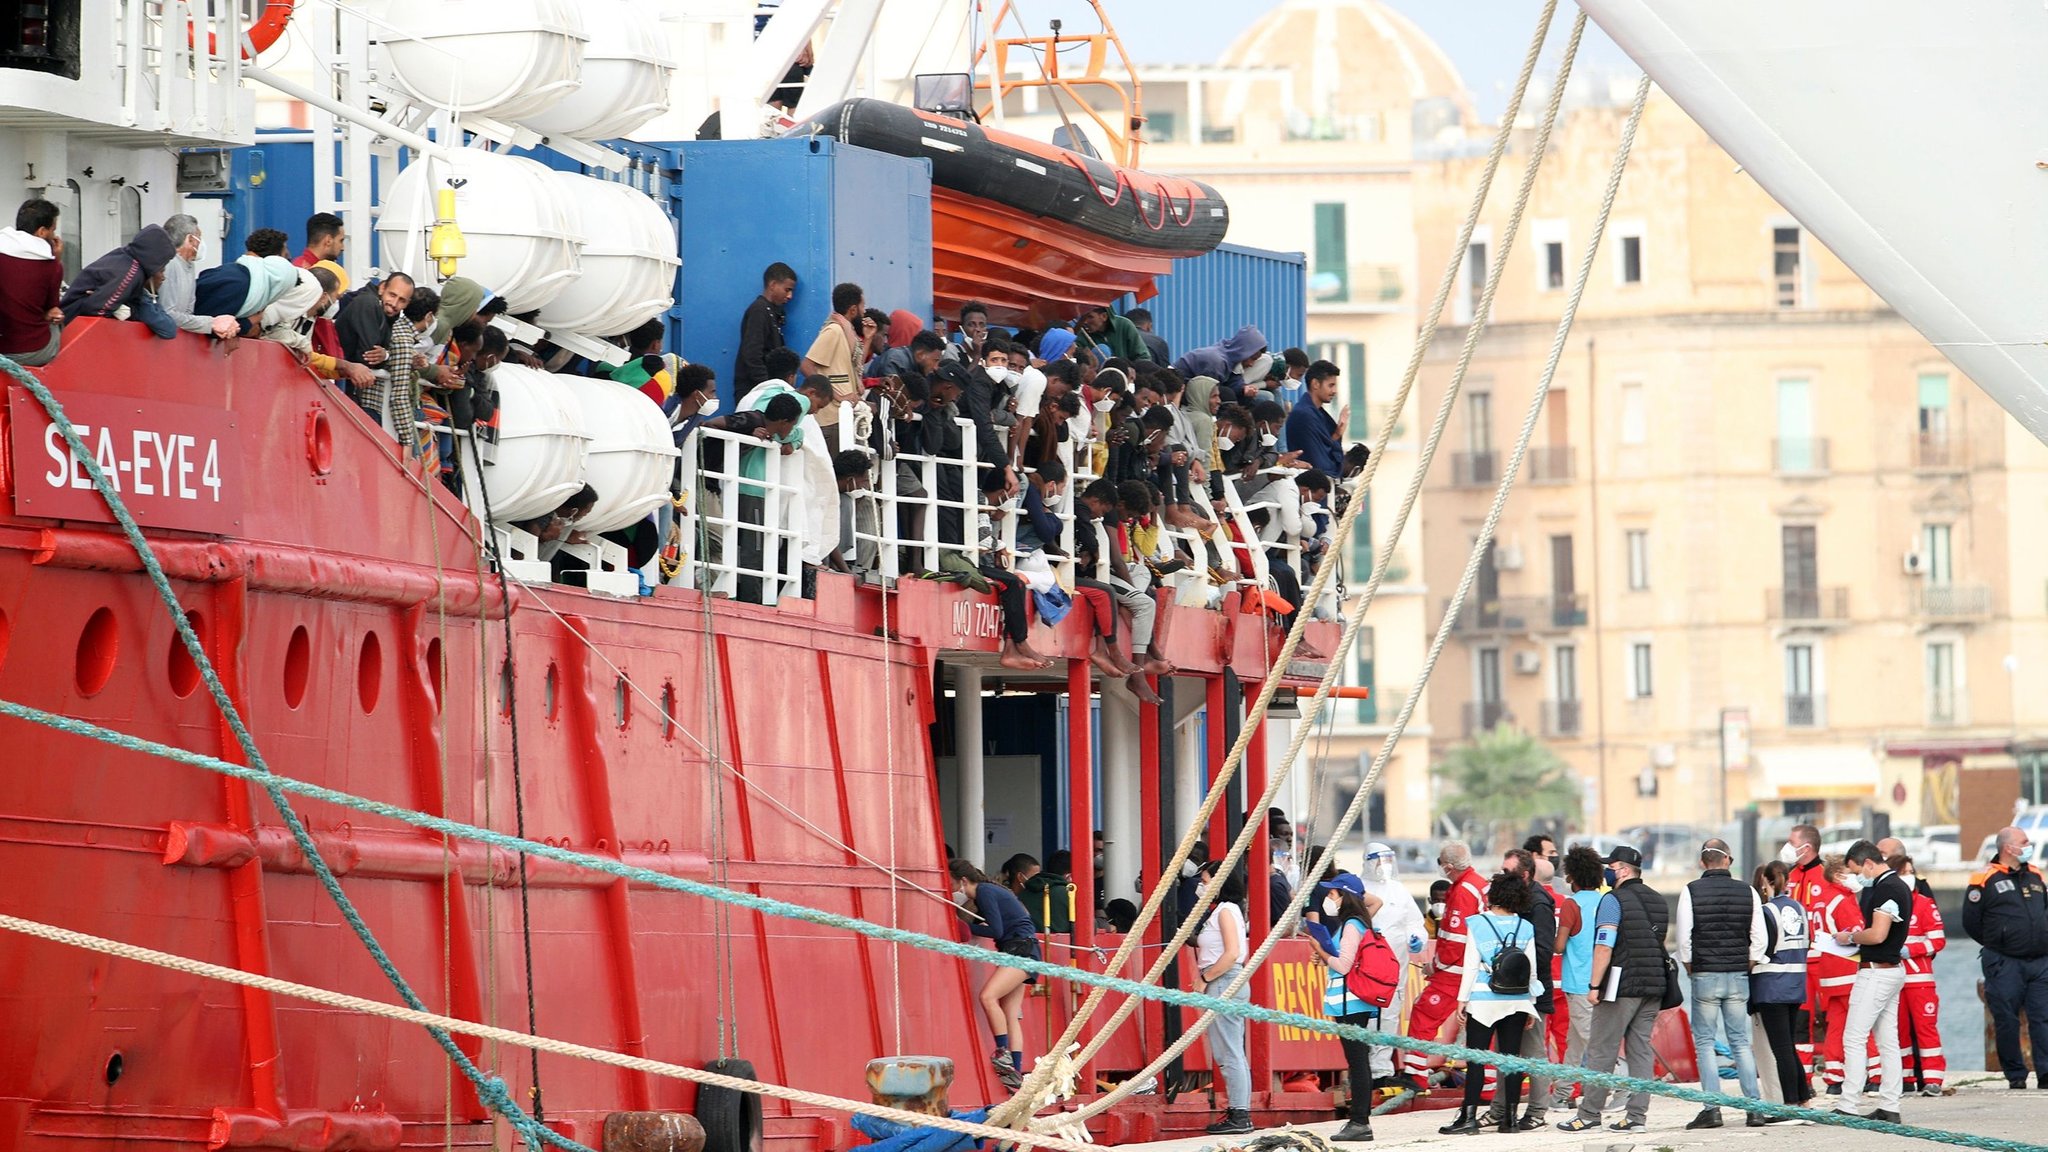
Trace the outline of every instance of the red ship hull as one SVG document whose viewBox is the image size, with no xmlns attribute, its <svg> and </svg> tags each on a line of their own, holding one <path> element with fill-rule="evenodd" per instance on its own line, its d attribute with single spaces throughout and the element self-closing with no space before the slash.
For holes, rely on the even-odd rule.
<svg viewBox="0 0 2048 1152">
<path fill-rule="evenodd" d="M 931 742 L 934 661 L 946 650 L 992 651 L 994 636 L 962 634 L 961 589 L 910 581 L 894 597 L 885 641 L 879 592 L 824 574 L 818 598 L 763 609 L 670 589 L 630 602 L 563 589 L 511 590 L 521 792 L 513 790 L 512 719 L 501 706 L 503 607 L 459 502 L 404 473 L 387 438 L 344 398 L 262 343 L 227 356 L 197 338 L 154 342 L 135 325 L 83 322 L 44 378 L 95 438 L 114 432 L 118 470 L 143 523 L 220 524 L 222 535 L 151 528 L 151 539 L 266 758 L 278 773 L 509 832 L 520 805 L 529 837 L 939 936 L 959 935 L 951 910 L 855 859 L 831 837 L 936 892 L 946 888 Z M 734 911 L 723 928 L 712 903 L 542 862 L 530 866 L 532 981 L 527 980 L 516 865 L 505 855 L 323 804 L 300 807 L 321 851 L 430 1009 L 522 1029 L 531 998 L 542 1035 L 694 1065 L 734 1052 L 774 1082 L 864 1099 L 866 1059 L 903 1050 L 957 1060 L 956 1107 L 999 1098 L 972 992 L 973 965 L 814 926 Z M 0 934 L 0 1146 L 25 1149 L 360 1148 L 492 1144 L 491 1119 L 422 1030 Z M 334 911 L 259 790 L 210 773 L 6 720 L 0 797 L 0 911 L 187 956 L 390 1002 L 396 995 Z M 56 491 L 64 465 L 18 387 L 9 410 L 0 525 L 0 697 L 231 760 L 240 758 L 131 549 L 79 493 Z M 540 1059 L 549 1123 L 591 1145 L 612 1110 L 692 1110 L 693 1086 L 546 1055 Z M 218 484 L 181 508 L 162 496 L 161 460 L 145 495 L 124 447 L 152 421 L 200 420 L 220 429 Z M 1169 656 L 1191 673 L 1260 675 L 1261 630 L 1207 610 L 1162 610 Z M 765 1135 L 783 1149 L 846 1147 L 845 1119 L 769 1102 Z M 529 1100 L 526 1053 L 462 1041 L 477 1061 Z M 1085 634 L 1040 628 L 1042 651 L 1085 657 Z M 1341 1067 L 1333 1042 L 1303 1042 L 1301 1063 Z M 671 726 L 607 662 L 672 710 Z M 1128 1059 L 1157 1048 L 1133 1026 Z M 162 381 L 184 388 L 166 408 Z"/>
</svg>

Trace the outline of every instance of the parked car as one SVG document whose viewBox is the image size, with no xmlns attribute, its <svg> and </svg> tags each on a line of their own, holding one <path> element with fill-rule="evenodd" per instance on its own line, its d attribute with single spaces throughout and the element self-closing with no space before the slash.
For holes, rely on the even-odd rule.
<svg viewBox="0 0 2048 1152">
<path fill-rule="evenodd" d="M 2032 859 L 2037 862 L 2041 860 L 2041 849 L 2040 838 L 2048 827 L 2048 805 L 2036 805 L 2025 807 L 2011 824 L 2027 832 L 2033 848 Z M 1979 863 L 1988 864 L 1994 857 L 1996 832 L 1986 835 L 1981 843 L 1977 857 Z"/>
<path fill-rule="evenodd" d="M 1958 825 L 1938 825 L 1925 828 L 1924 842 L 1917 850 L 1909 845 L 1908 854 L 1913 857 L 1917 865 L 1926 870 L 1959 868 L 1964 865 L 1960 845 L 1960 830 Z"/>
<path fill-rule="evenodd" d="M 1709 833 L 1688 824 L 1664 823 L 1637 826 L 1621 829 L 1619 840 L 1633 846 L 1643 855 L 1645 871 L 1652 873 L 1688 872 L 1697 870 L 1699 849 Z"/>
</svg>

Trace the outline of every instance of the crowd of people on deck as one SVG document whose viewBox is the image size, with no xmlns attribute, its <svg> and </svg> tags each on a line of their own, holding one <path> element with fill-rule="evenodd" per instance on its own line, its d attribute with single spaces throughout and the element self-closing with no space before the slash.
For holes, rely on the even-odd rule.
<svg viewBox="0 0 2048 1152">
<path fill-rule="evenodd" d="M 620 337 L 623 363 L 591 361 L 539 338 L 529 344 L 508 337 L 505 299 L 459 274 L 430 287 L 399 271 L 356 287 L 340 263 L 348 234 L 338 216 L 314 214 L 295 259 L 282 230 L 256 228 L 235 259 L 200 270 L 200 224 L 187 214 L 147 227 L 64 282 L 58 207 L 31 199 L 0 237 L 0 353 L 33 368 L 57 358 L 69 323 L 88 316 L 137 322 L 164 340 L 187 335 L 234 348 L 245 338 L 282 343 L 308 370 L 345 391 L 394 438 L 403 457 L 460 493 L 466 486 L 455 433 L 492 440 L 497 404 L 490 373 L 500 362 L 610 379 L 638 390 L 666 413 L 677 445 L 701 466 L 690 492 L 677 469 L 677 507 L 609 535 L 642 572 L 658 557 L 671 575 L 684 557 L 736 566 L 738 578 L 713 588 L 751 602 L 773 601 L 773 575 L 796 570 L 808 596 L 820 569 L 879 576 L 888 541 L 901 550 L 891 571 L 991 591 L 1000 603 L 1002 665 L 1020 671 L 1052 666 L 1029 642 L 1031 623 L 1079 612 L 1093 638 L 1092 663 L 1150 699 L 1146 676 L 1169 673 L 1156 624 L 1161 603 L 1219 604 L 1231 588 L 1280 635 L 1301 611 L 1334 613 L 1335 588 L 1312 606 L 1302 598 L 1368 459 L 1366 445 L 1344 443 L 1339 368 L 1291 348 L 1276 356 L 1255 326 L 1174 357 L 1144 309 L 1087 308 L 1067 324 L 1020 330 L 991 323 L 988 306 L 968 302 L 953 323 L 929 327 L 912 311 L 875 308 L 855 283 L 831 288 L 829 317 L 799 352 L 784 329 L 799 279 L 789 264 L 771 263 L 738 323 L 730 412 L 721 412 L 716 368 L 664 353 L 660 320 Z M 599 497 L 586 488 L 548 514 L 519 524 L 562 582 L 577 583 L 576 521 Z M 772 499 L 769 456 L 781 456 L 782 500 Z"/>
<path fill-rule="evenodd" d="M 1751 1100 L 1812 1106 L 1899 1123 L 1904 1095 L 1943 1096 L 1946 1078 L 1933 962 L 1947 940 L 1933 892 L 1898 839 L 1860 840 L 1839 855 L 1822 855 L 1819 829 L 1802 824 L 1746 884 L 1731 874 L 1732 848 L 1717 837 L 1701 844 L 1698 876 L 1669 897 L 1646 883 L 1642 854 L 1624 844 L 1604 853 L 1580 844 L 1561 854 L 1554 836 L 1533 834 L 1486 875 L 1464 841 L 1442 843 L 1426 901 L 1403 883 L 1392 847 L 1369 843 L 1360 874 L 1340 869 L 1317 848 L 1297 867 L 1292 828 L 1280 810 L 1269 811 L 1271 930 L 1289 914 L 1329 971 L 1320 1013 L 1338 1023 L 1654 1081 L 1664 1073 L 1651 1039 L 1661 1012 L 1685 1005 L 1703 1088 Z M 1349 1108 L 1336 1142 L 1371 1141 L 1374 1104 L 1435 1085 L 1462 1085 L 1462 1105 L 1441 1134 L 1540 1131 L 1559 1113 L 1561 1131 L 1644 1131 L 1652 1093 L 1536 1076 L 1342 1038 Z M 2001 1064 L 2013 1089 L 2028 1086 L 2018 1022 L 2048 1025 L 2048 890 L 2025 831 L 2011 827 L 1998 834 L 1995 860 L 1965 892 L 1965 930 L 1980 943 Z M 1073 912 L 1072 858 L 1063 850 L 1041 867 L 1029 854 L 1012 857 L 993 880 L 962 859 L 951 864 L 963 921 L 1006 953 L 1038 958 L 1040 936 L 1070 931 Z M 1192 938 L 1195 989 L 1225 996 L 1258 943 L 1247 922 L 1246 869 L 1221 876 L 1199 843 L 1175 900 L 1186 911 L 1205 889 L 1215 901 Z M 1220 1136 L 1253 1132 L 1246 1019 L 1218 1013 L 1206 1034 Z M 1023 972 L 999 968 L 983 990 L 999 1076 L 1013 1087 L 1021 1078 Z M 1096 922 L 1099 932 L 1128 931 L 1137 909 L 1119 899 Z M 1732 1121 L 1708 1105 L 1685 1128 L 1717 1129 Z M 1323 1086 L 1314 1073 L 1293 1073 L 1279 1091 L 1313 1091 Z M 1752 1128 L 1791 1121 L 1756 1110 L 1741 1121 Z M 1387 996 L 1370 996 L 1373 980 L 1386 980 Z"/>
</svg>

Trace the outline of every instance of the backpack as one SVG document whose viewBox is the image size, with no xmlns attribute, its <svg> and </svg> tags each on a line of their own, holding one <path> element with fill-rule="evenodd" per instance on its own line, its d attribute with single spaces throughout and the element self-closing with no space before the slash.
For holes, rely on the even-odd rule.
<svg viewBox="0 0 2048 1152">
<path fill-rule="evenodd" d="M 1530 993 L 1533 973 L 1530 958 L 1519 946 L 1519 931 L 1521 922 L 1518 918 L 1516 927 L 1507 939 L 1502 939 L 1489 921 L 1489 927 L 1495 934 L 1500 946 L 1489 967 L 1487 986 L 1490 991 L 1498 995 L 1514 997 L 1525 996 Z"/>
<path fill-rule="evenodd" d="M 1401 961 L 1384 936 L 1366 923 L 1364 936 L 1361 940 L 1351 967 L 1344 977 L 1345 990 L 1353 998 L 1381 1009 L 1390 1007 L 1400 982 Z"/>
</svg>

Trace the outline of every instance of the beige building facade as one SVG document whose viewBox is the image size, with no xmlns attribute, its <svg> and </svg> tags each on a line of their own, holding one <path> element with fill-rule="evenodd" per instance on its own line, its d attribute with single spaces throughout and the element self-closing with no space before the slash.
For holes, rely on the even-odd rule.
<svg viewBox="0 0 2048 1152">
<path fill-rule="evenodd" d="M 1431 688 L 1432 743 L 1437 755 L 1496 723 L 1537 731 L 1584 782 L 1583 831 L 1609 833 L 1646 825 L 1719 826 L 1750 804 L 1763 816 L 1849 822 L 1872 808 L 1904 826 L 1962 824 L 1967 859 L 1991 816 L 1962 814 L 1971 792 L 2045 801 L 2026 742 L 2048 726 L 2048 550 L 2035 526 L 2048 506 L 2048 449 L 2023 432 L 1779 207 L 1671 102 L 1653 96 L 1589 288 L 1517 486 Z M 1525 416 L 1595 213 L 1626 110 L 1592 107 L 1567 114 L 1506 264 L 1491 320 L 1429 474 L 1423 502 L 1431 624 L 1445 611 Z M 1528 160 L 1526 141 L 1509 158 L 1467 257 L 1452 316 L 1428 353 L 1420 402 L 1425 423 L 1446 392 L 1490 262 L 1500 257 L 1511 190 Z M 1480 167 L 1476 158 L 1420 168 L 1413 181 L 1421 266 L 1446 259 Z"/>
</svg>

